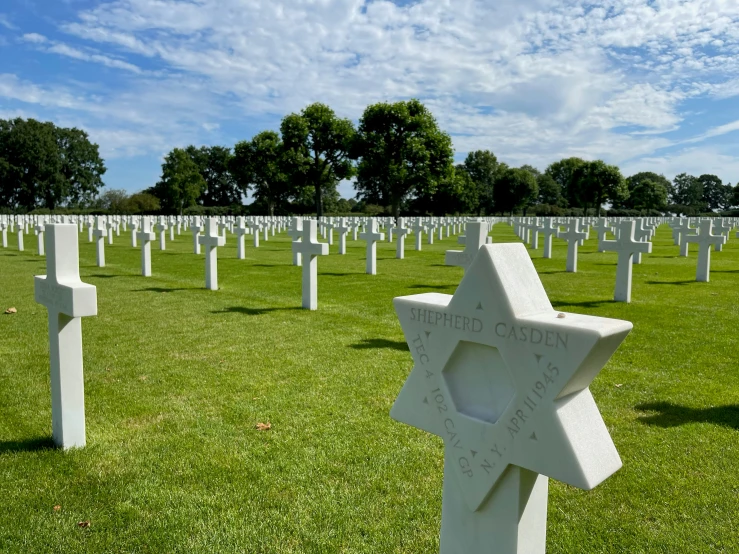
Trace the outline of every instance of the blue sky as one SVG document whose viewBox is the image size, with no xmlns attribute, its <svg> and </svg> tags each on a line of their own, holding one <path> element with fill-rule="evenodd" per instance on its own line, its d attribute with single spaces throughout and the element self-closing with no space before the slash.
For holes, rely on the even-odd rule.
<svg viewBox="0 0 739 554">
<path fill-rule="evenodd" d="M 458 161 L 470 150 L 489 149 L 510 165 L 530 164 L 543 169 L 553 161 L 571 155 L 618 164 L 626 176 L 639 171 L 655 171 L 671 178 L 678 173 L 713 173 L 731 184 L 739 181 L 739 3 L 735 0 L 607 0 L 598 4 L 576 0 L 421 0 L 416 2 L 347 0 L 3 0 L 0 4 L 0 118 L 31 117 L 86 129 L 107 162 L 106 185 L 134 192 L 152 185 L 158 178 L 162 157 L 174 147 L 192 144 L 233 144 L 266 129 L 277 129 L 282 117 L 318 100 L 329 105 L 341 116 L 357 120 L 368 103 L 421 98 L 452 137 Z M 343 197 L 354 196 L 350 183 L 340 185 Z"/>
</svg>

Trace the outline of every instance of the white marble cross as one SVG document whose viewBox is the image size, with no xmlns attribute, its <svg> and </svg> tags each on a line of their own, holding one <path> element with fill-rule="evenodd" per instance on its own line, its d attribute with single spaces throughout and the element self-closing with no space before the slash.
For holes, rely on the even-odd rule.
<svg viewBox="0 0 739 554">
<path fill-rule="evenodd" d="M 702 219 L 699 224 L 697 235 L 688 235 L 683 238 L 686 243 L 697 243 L 699 248 L 696 277 L 696 281 L 703 282 L 709 282 L 710 278 L 710 269 L 711 247 L 719 243 L 724 244 L 727 239 L 724 235 L 712 235 L 713 220 L 709 219 Z"/>
<path fill-rule="evenodd" d="M 2 234 L 2 247 L 7 249 L 8 245 L 7 233 L 8 229 L 8 224 L 6 221 L 2 221 L 1 223 L 0 221 L 0 230 Z"/>
<path fill-rule="evenodd" d="M 96 287 L 81 282 L 79 275 L 79 255 L 76 224 L 51 224 L 46 226 L 47 276 L 35 276 L 35 301 L 47 307 L 49 328 L 52 424 L 52 437 L 55 444 L 63 448 L 82 447 L 86 445 L 82 338 L 81 317 L 97 315 Z"/>
<path fill-rule="evenodd" d="M 599 240 L 599 248 L 600 252 L 612 251 L 618 253 L 618 257 L 614 301 L 630 303 L 631 299 L 633 256 L 637 253 L 652 253 L 652 243 L 634 240 L 635 221 L 631 220 L 622 220 L 616 224 L 619 230 L 617 240 Z"/>
<path fill-rule="evenodd" d="M 133 248 L 136 248 L 138 244 L 137 241 L 137 233 L 140 228 L 141 223 L 140 222 L 140 218 L 134 218 L 131 222 L 131 243 Z"/>
<path fill-rule="evenodd" d="M 405 219 L 399 216 L 397 224 L 393 229 L 396 234 L 396 259 L 404 259 L 405 239 L 406 235 L 411 231 L 405 225 Z"/>
<path fill-rule="evenodd" d="M 138 237 L 141 241 L 141 268 L 143 276 L 147 277 L 152 275 L 151 264 L 151 241 L 155 240 L 156 236 L 151 230 L 151 219 L 147 216 L 143 216 L 140 225 L 140 230 L 138 233 Z"/>
<path fill-rule="evenodd" d="M 729 235 L 732 228 L 723 218 L 716 218 L 714 224 L 714 230 L 718 235 L 722 235 L 726 236 L 728 242 Z M 724 243 L 717 242 L 715 245 L 715 251 L 718 252 L 722 251 Z"/>
<path fill-rule="evenodd" d="M 210 290 L 218 290 L 217 257 L 217 247 L 225 245 L 225 239 L 220 235 L 216 218 L 209 217 L 205 221 L 204 229 L 205 234 L 199 238 L 199 243 L 205 247 L 205 258 L 206 288 Z"/>
<path fill-rule="evenodd" d="M 44 242 L 45 226 L 45 222 L 42 216 L 34 228 L 37 235 L 37 251 L 39 256 L 44 256 Z"/>
<path fill-rule="evenodd" d="M 543 227 L 538 231 L 543 235 L 544 241 L 543 258 L 550 259 L 552 256 L 552 238 L 559 235 L 559 226 L 556 222 L 555 218 L 551 217 L 545 220 Z"/>
<path fill-rule="evenodd" d="M 346 255 L 346 241 L 347 235 L 351 228 L 350 224 L 348 224 L 346 218 L 341 218 L 336 228 L 339 238 L 339 242 L 338 255 Z"/>
<path fill-rule="evenodd" d="M 415 235 L 415 247 L 416 251 L 422 251 L 422 237 L 425 227 L 420 218 L 416 218 L 416 219 L 412 228 Z"/>
<path fill-rule="evenodd" d="M 317 222 L 312 219 L 303 220 L 303 233 L 301 242 L 296 241 L 292 242 L 292 248 L 294 252 L 298 252 L 303 256 L 302 275 L 302 308 L 310 310 L 317 310 L 317 256 L 322 255 L 328 255 L 329 251 L 329 246 L 325 243 L 319 243 L 317 240 Z"/>
<path fill-rule="evenodd" d="M 18 245 L 18 250 L 20 251 L 24 251 L 24 230 L 23 225 L 19 224 L 17 229 Z"/>
<path fill-rule="evenodd" d="M 488 227 L 488 223 L 481 221 L 467 222 L 467 228 L 465 238 L 465 247 L 464 251 L 447 250 L 445 254 L 445 264 L 451 266 L 457 266 L 461 267 L 466 271 L 470 266 L 480 248 L 487 243 Z"/>
<path fill-rule="evenodd" d="M 569 272 L 577 272 L 578 244 L 587 237 L 587 233 L 579 230 L 580 220 L 578 219 L 570 219 L 566 225 L 568 230 L 564 231 L 560 231 L 557 236 L 568 242 L 568 249 L 566 271 Z"/>
<path fill-rule="evenodd" d="M 367 245 L 366 250 L 366 273 L 370 275 L 376 275 L 377 271 L 376 256 L 376 242 L 384 240 L 385 234 L 378 231 L 377 226 L 377 219 L 373 217 L 370 221 L 369 229 L 367 231 L 360 234 L 360 239 L 366 241 Z"/>
<path fill-rule="evenodd" d="M 200 244 L 199 240 L 202 229 L 201 220 L 199 216 L 195 216 L 190 227 L 191 232 L 193 237 L 193 249 L 195 254 L 200 254 L 201 252 Z"/>
<path fill-rule="evenodd" d="M 245 226 L 244 217 L 240 215 L 237 219 L 237 223 L 234 229 L 235 233 L 237 237 L 237 259 L 245 259 L 245 235 L 247 231 L 247 227 Z"/>
<path fill-rule="evenodd" d="M 588 387 L 633 326 L 630 322 L 554 311 L 523 243 L 483 245 L 453 296 L 435 293 L 395 298 L 394 305 L 415 364 L 392 409 L 392 418 L 444 438 L 445 453 L 440 550 L 442 554 L 541 554 L 545 553 L 548 477 L 589 491 L 622 467 L 622 463 Z"/>
<path fill-rule="evenodd" d="M 680 257 L 687 257 L 689 250 L 689 245 L 685 238 L 696 229 L 690 228 L 690 222 L 689 218 L 682 218 L 676 225 L 675 229 L 677 230 L 679 243 L 680 247 Z"/>
<path fill-rule="evenodd" d="M 160 215 L 159 222 L 154 226 L 155 231 L 159 233 L 160 250 L 166 250 L 166 237 L 165 233 L 168 227 L 167 228 L 166 218 Z"/>
<path fill-rule="evenodd" d="M 254 220 L 248 225 L 252 231 L 253 237 L 253 244 L 255 248 L 259 248 L 260 238 L 260 232 L 264 226 L 260 221 Z"/>
<path fill-rule="evenodd" d="M 288 230 L 288 234 L 292 239 L 293 242 L 302 240 L 303 226 L 303 222 L 302 218 L 298 217 L 294 217 L 292 220 L 292 224 Z M 302 257 L 301 253 L 293 249 L 293 266 L 302 266 Z"/>
<path fill-rule="evenodd" d="M 96 262 L 98 267 L 105 267 L 105 240 L 107 233 L 106 224 L 100 216 L 97 216 L 95 220 L 95 226 L 93 232 L 93 236 L 95 237 L 96 247 Z"/>
<path fill-rule="evenodd" d="M 597 222 L 590 227 L 597 233 L 597 236 L 599 252 L 604 252 L 601 247 L 604 241 L 606 240 L 607 232 L 611 231 L 611 225 L 607 222 L 606 218 L 600 217 L 602 218 L 598 218 Z"/>
</svg>

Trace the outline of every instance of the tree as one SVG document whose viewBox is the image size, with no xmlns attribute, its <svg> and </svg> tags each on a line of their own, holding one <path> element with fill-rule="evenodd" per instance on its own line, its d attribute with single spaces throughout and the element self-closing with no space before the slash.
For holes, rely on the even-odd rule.
<svg viewBox="0 0 739 554">
<path fill-rule="evenodd" d="M 317 216 L 323 216 L 324 188 L 335 190 L 340 180 L 351 178 L 354 174 L 354 167 L 349 157 L 349 153 L 355 132 L 354 126 L 349 119 L 339 119 L 327 105 L 315 103 L 304 108 L 300 114 L 290 114 L 283 119 L 280 128 L 284 145 L 287 152 L 286 166 L 291 168 L 289 178 L 298 186 L 309 186 L 313 188 Z"/>
<path fill-rule="evenodd" d="M 274 215 L 275 207 L 284 203 L 294 192 L 294 183 L 288 177 L 283 144 L 278 134 L 273 131 L 264 131 L 254 136 L 250 141 L 241 141 L 236 144 L 230 164 L 230 168 L 236 183 L 242 193 L 246 194 L 248 190 L 252 190 L 256 201 L 266 204 L 270 216 Z"/>
<path fill-rule="evenodd" d="M 538 196 L 538 188 L 537 181 L 533 174 L 526 169 L 516 168 L 506 168 L 500 175 L 496 182 L 494 190 L 494 201 L 496 211 L 503 213 L 508 212 L 512 215 L 515 210 L 527 207 Z"/>
<path fill-rule="evenodd" d="M 559 185 L 562 196 L 566 204 L 573 206 L 577 205 L 575 201 L 574 179 L 575 171 L 587 162 L 580 158 L 574 157 L 570 157 L 551 164 L 547 167 L 544 173 L 548 175 Z"/>
<path fill-rule="evenodd" d="M 201 174 L 206 183 L 206 187 L 197 202 L 205 206 L 230 206 L 234 204 L 241 204 L 242 200 L 241 192 L 238 188 L 235 180 L 229 169 L 229 163 L 232 156 L 230 148 L 222 146 L 203 146 L 198 148 L 190 144 L 185 150 L 198 167 Z"/>
<path fill-rule="evenodd" d="M 158 198 L 152 194 L 144 191 L 131 195 L 126 202 L 126 211 L 130 213 L 141 214 L 153 214 L 159 212 L 161 209 L 161 204 Z"/>
<path fill-rule="evenodd" d="M 538 203 L 541 204 L 560 207 L 564 207 L 566 204 L 565 200 L 562 195 L 560 185 L 548 173 L 542 173 L 537 179 L 538 191 Z"/>
<path fill-rule="evenodd" d="M 617 166 L 605 164 L 601 159 L 596 161 L 585 162 L 577 168 L 573 174 L 569 192 L 577 205 L 584 208 L 586 214 L 589 207 L 595 207 L 599 216 L 603 203 L 608 202 L 618 202 L 628 197 L 629 192 L 622 174 Z"/>
<path fill-rule="evenodd" d="M 59 206 L 67 204 L 77 205 L 91 200 L 103 185 L 102 176 L 105 172 L 104 164 L 98 153 L 98 146 L 89 142 L 86 132 L 74 128 L 70 129 L 56 127 L 52 122 L 42 122 L 17 118 L 12 120 L 0 120 L 0 203 L 6 206 L 31 210 L 38 206 L 53 210 Z"/>
<path fill-rule="evenodd" d="M 471 211 L 482 216 L 482 210 L 486 208 L 491 212 L 493 208 L 493 189 L 500 170 L 500 166 L 495 155 L 490 151 L 484 150 L 469 152 L 463 164 L 466 171 L 469 175 L 475 190 L 470 192 L 468 201 L 471 203 Z"/>
<path fill-rule="evenodd" d="M 673 181 L 672 195 L 671 202 L 680 207 L 688 207 L 698 211 L 705 211 L 706 207 L 703 202 L 703 185 L 697 177 L 685 173 L 681 173 L 676 176 Z"/>
<path fill-rule="evenodd" d="M 104 163 L 99 154 L 98 145 L 90 142 L 86 132 L 76 128 L 67 129 L 57 127 L 55 131 L 58 150 L 60 158 L 60 174 L 63 184 L 64 193 L 61 198 L 57 199 L 57 203 L 67 203 L 75 206 L 86 205 L 90 203 L 104 185 L 102 178 L 106 171 Z M 47 203 L 47 207 L 54 208 Z"/>
<path fill-rule="evenodd" d="M 206 183 L 197 165 L 183 148 L 174 148 L 165 158 L 162 168 L 162 176 L 153 189 L 154 194 L 160 200 L 163 210 L 172 213 L 178 213 L 182 216 L 184 209 L 195 205 L 198 197 L 202 194 L 206 187 Z"/>
<path fill-rule="evenodd" d="M 739 183 L 736 183 L 738 184 L 734 186 L 732 190 L 732 194 L 730 200 L 730 207 L 739 207 Z"/>
<path fill-rule="evenodd" d="M 727 208 L 731 203 L 731 199 L 732 191 L 731 187 L 723 184 L 721 179 L 715 175 L 709 174 L 702 174 L 697 179 L 702 187 L 702 193 L 701 204 L 707 207 L 708 210 L 717 211 Z"/>
<path fill-rule="evenodd" d="M 97 208 L 105 210 L 112 214 L 122 214 L 128 211 L 129 194 L 124 190 L 120 189 L 110 189 L 103 192 L 96 200 L 95 204 Z"/>
<path fill-rule="evenodd" d="M 355 189 L 366 202 L 379 203 L 391 206 L 393 216 L 399 216 L 401 203 L 412 195 L 432 195 L 442 179 L 449 178 L 453 169 L 452 162 L 453 151 L 450 137 L 439 129 L 434 117 L 418 99 L 393 103 L 378 103 L 367 107 L 362 115 L 352 151 L 353 157 L 359 160 Z"/>
<path fill-rule="evenodd" d="M 614 207 L 626 209 L 641 210 L 653 210 L 664 211 L 667 206 L 670 191 L 672 188 L 671 182 L 662 175 L 651 172 L 641 172 L 631 176 L 626 179 L 626 184 L 629 191 L 628 197 L 614 201 Z"/>
</svg>

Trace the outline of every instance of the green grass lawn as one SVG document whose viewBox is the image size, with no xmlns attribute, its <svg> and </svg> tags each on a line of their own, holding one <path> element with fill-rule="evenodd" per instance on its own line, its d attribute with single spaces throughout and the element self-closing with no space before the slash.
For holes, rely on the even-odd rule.
<svg viewBox="0 0 739 554">
<path fill-rule="evenodd" d="M 80 233 L 81 279 L 97 286 L 99 316 L 83 320 L 88 447 L 66 452 L 52 449 L 46 309 L 33 301 L 33 274 L 45 274 L 45 261 L 35 255 L 35 236 L 26 236 L 27 251 L 0 249 L 0 312 L 13 305 L 18 314 L 0 316 L 0 553 L 232 553 L 432 553 L 438 551 L 443 463 L 442 439 L 391 420 L 388 413 L 413 364 L 391 303 L 393 297 L 432 291 L 453 294 L 463 270 L 444 266 L 444 250 L 458 248 L 454 237 L 416 251 L 410 236 L 405 260 L 394 260 L 394 243 L 378 245 L 378 276 L 365 275 L 364 243 L 349 241 L 347 256 L 330 255 L 319 259 L 318 312 L 301 311 L 300 268 L 292 266 L 288 235 L 272 237 L 256 251 L 247 236 L 247 260 L 236 260 L 235 237 L 219 250 L 219 292 L 204 290 L 204 257 L 193 255 L 191 234 L 182 234 L 162 252 L 152 243 L 153 278 L 140 277 L 140 249 L 131 249 L 129 232 L 106 248 L 107 268 L 96 268 L 94 246 Z M 549 553 L 739 553 L 739 240 L 733 239 L 712 258 L 711 283 L 695 283 L 696 251 L 681 259 L 665 225 L 654 240 L 654 252 L 634 267 L 632 305 L 613 303 L 616 253 L 597 253 L 593 238 L 580 251 L 578 274 L 565 274 L 566 243 L 555 239 L 554 259 L 544 261 L 539 250 L 531 254 L 554 307 L 561 310 L 629 320 L 635 328 L 591 387 L 625 467 L 590 493 L 551 481 L 547 540 Z M 509 226 L 499 223 L 492 232 L 496 242 L 517 240 Z M 256 431 L 257 422 L 271 422 L 271 431 Z"/>
</svg>

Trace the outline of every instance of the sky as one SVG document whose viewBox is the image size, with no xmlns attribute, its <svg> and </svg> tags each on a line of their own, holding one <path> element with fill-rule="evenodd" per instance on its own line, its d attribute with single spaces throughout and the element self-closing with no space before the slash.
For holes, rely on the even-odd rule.
<svg viewBox="0 0 739 554">
<path fill-rule="evenodd" d="M 278 130 L 282 117 L 320 101 L 356 123 L 370 103 L 420 98 L 452 138 L 457 162 L 471 150 L 489 149 L 510 166 L 528 164 L 541 168 L 568 155 L 618 164 L 625 176 L 641 171 L 654 171 L 672 179 L 677 173 L 712 173 L 735 185 L 739 176 L 739 0 L 606 0 L 595 3 L 581 0 L 188 0 L 1 0 L 0 5 L 0 118 L 32 118 L 85 129 L 107 163 L 106 186 L 136 192 L 156 183 L 165 153 L 188 144 L 231 146 L 266 129 Z M 350 183 L 342 183 L 339 190 L 345 199 L 355 196 Z"/>
</svg>

